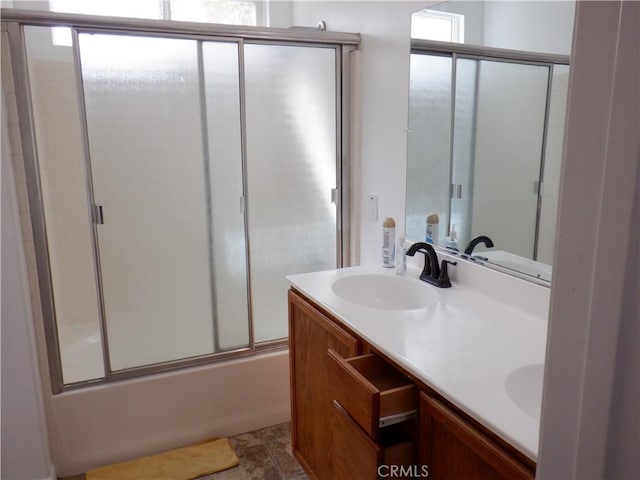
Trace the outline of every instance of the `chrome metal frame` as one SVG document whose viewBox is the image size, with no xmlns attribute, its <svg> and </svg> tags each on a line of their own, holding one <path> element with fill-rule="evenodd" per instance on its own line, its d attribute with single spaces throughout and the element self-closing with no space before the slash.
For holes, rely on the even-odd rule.
<svg viewBox="0 0 640 480">
<path fill-rule="evenodd" d="M 283 349 L 288 347 L 289 341 L 288 337 L 283 338 L 265 341 L 259 342 L 254 345 L 254 351 L 259 352 L 273 351 Z"/>
<path fill-rule="evenodd" d="M 476 58 L 497 60 L 501 59 L 510 63 L 527 63 L 560 64 L 570 65 L 570 57 L 566 55 L 562 55 L 532 52 L 464 44 L 415 39 L 411 38 L 411 49 L 412 53 L 417 53 L 436 52 L 450 55 L 455 53 L 462 57 L 468 55 Z"/>
<path fill-rule="evenodd" d="M 33 113 L 31 107 L 31 92 L 23 26 L 17 23 L 7 23 L 6 28 L 8 34 L 17 107 L 27 187 L 31 224 L 33 233 L 40 300 L 43 312 L 44 330 L 47 341 L 47 356 L 53 393 L 58 393 L 63 382 L 61 360 L 53 291 L 47 233 L 43 205 L 43 201 Z"/>
<path fill-rule="evenodd" d="M 111 366 L 103 286 L 102 281 L 102 272 L 100 260 L 99 238 L 97 229 L 98 225 L 93 215 L 95 204 L 90 146 L 82 72 L 79 39 L 79 32 L 74 28 L 72 32 L 72 44 L 74 59 L 75 79 L 77 91 L 77 102 L 79 111 L 85 169 L 85 176 L 88 205 L 90 212 L 93 261 L 95 270 L 95 281 L 99 314 L 99 320 L 102 346 L 104 374 L 107 378 L 112 374 Z"/>
<path fill-rule="evenodd" d="M 220 351 L 219 336 L 219 330 L 217 310 L 216 286 L 214 256 L 213 213 L 211 186 L 211 169 L 209 149 L 208 122 L 206 96 L 203 50 L 203 41 L 197 41 L 196 46 L 197 50 L 198 74 L 202 138 L 205 195 L 207 218 L 208 245 L 209 263 L 210 290 L 213 338 L 214 351 Z"/>
<path fill-rule="evenodd" d="M 339 190 L 338 220 L 339 230 L 338 244 L 342 247 L 338 263 L 338 267 L 346 267 L 351 265 L 351 241 L 350 215 L 351 207 L 350 197 L 351 171 L 351 159 L 350 152 L 351 145 L 349 132 L 351 120 L 350 113 L 351 84 L 350 55 L 356 48 L 350 45 L 342 45 L 340 49 L 341 79 L 338 83 L 341 91 L 338 117 L 341 121 L 341 134 L 340 139 L 341 150 L 338 155 L 339 162 L 339 180 L 337 186 Z"/>
<path fill-rule="evenodd" d="M 448 176 L 449 184 L 448 215 L 448 222 L 446 230 L 446 235 L 449 237 L 452 223 L 452 210 L 453 188 L 453 173 L 454 155 L 456 104 L 457 66 L 457 54 L 453 53 L 451 57 L 451 78 L 450 121 L 449 154 Z"/>
<path fill-rule="evenodd" d="M 239 91 L 240 113 L 242 171 L 243 193 L 243 204 L 245 251 L 246 279 L 248 322 L 249 345 L 255 349 L 255 334 L 253 322 L 252 293 L 251 284 L 251 244 L 249 236 L 248 199 L 249 194 L 248 190 L 247 159 L 247 146 L 246 121 L 242 120 L 246 118 L 246 102 L 244 48 L 244 39 L 241 39 L 238 45 L 239 85 L 240 89 Z"/>
<path fill-rule="evenodd" d="M 466 190 L 468 198 L 467 205 L 468 209 L 467 210 L 466 220 L 468 220 L 469 225 L 471 225 L 472 209 L 471 204 L 474 193 L 474 189 L 476 161 L 475 155 L 472 155 L 470 161 L 470 167 L 469 184 Z M 478 119 L 479 101 L 480 79 L 480 72 L 481 66 L 480 62 L 475 62 L 475 71 L 473 109 L 473 117 L 472 124 L 476 126 Z M 477 143 L 477 129 L 473 128 L 470 149 L 471 152 L 475 152 Z M 471 239 L 471 235 L 469 235 L 469 242 Z"/>
<path fill-rule="evenodd" d="M 342 184 L 342 143 L 341 139 L 343 135 L 342 126 L 342 86 L 341 84 L 342 74 L 341 70 L 343 65 L 342 56 L 343 53 L 341 47 L 336 47 L 334 51 L 335 59 L 335 104 L 336 138 L 336 150 L 335 154 L 336 166 L 336 187 L 338 191 L 335 205 L 336 209 L 336 267 L 342 267 L 344 255 L 342 237 L 342 197 L 341 192 L 343 191 Z"/>
<path fill-rule="evenodd" d="M 533 251 L 533 260 L 537 260 L 538 256 L 539 240 L 542 207 L 542 203 L 546 154 L 548 136 L 551 98 L 552 94 L 554 65 L 552 64 L 549 68 L 544 121 L 543 128 L 540 166 L 537 197 L 537 212 L 535 226 L 535 235 Z"/>
<path fill-rule="evenodd" d="M 107 28 L 113 30 L 135 30 L 147 33 L 154 32 L 164 34 L 170 33 L 221 36 L 232 38 L 317 43 L 324 44 L 328 43 L 352 45 L 358 45 L 360 41 L 360 35 L 356 33 L 350 33 L 322 31 L 315 29 L 307 29 L 301 30 L 282 28 L 239 26 L 234 26 L 218 24 L 161 20 L 138 19 L 89 15 L 85 15 L 6 8 L 1 8 L 0 15 L 3 21 L 14 21 L 36 26 L 64 26 L 80 28 Z"/>
<path fill-rule="evenodd" d="M 46 342 L 53 394 L 69 390 L 210 363 L 215 360 L 223 360 L 288 348 L 287 338 L 256 343 L 252 319 L 250 273 L 250 244 L 248 236 L 248 217 L 246 207 L 244 212 L 247 276 L 247 290 L 249 333 L 248 346 L 204 355 L 115 371 L 111 371 L 104 301 L 101 285 L 98 240 L 95 221 L 92 225 L 93 249 L 96 268 L 96 280 L 105 374 L 104 378 L 64 384 L 61 361 L 42 194 L 40 179 L 24 33 L 24 26 L 66 26 L 72 28 L 74 58 L 85 156 L 88 203 L 92 220 L 94 202 L 87 126 L 78 39 L 80 32 L 189 38 L 201 41 L 207 40 L 237 43 L 238 49 L 241 118 L 246 118 L 244 74 L 244 43 L 286 44 L 294 46 L 308 46 L 336 49 L 336 139 L 338 146 L 336 153 L 339 195 L 337 222 L 338 266 L 342 265 L 348 257 L 349 213 L 349 121 L 349 74 L 347 52 L 355 49 L 360 41 L 360 34 L 328 32 L 309 29 L 297 30 L 205 24 L 200 23 L 90 16 L 2 8 L 0 12 L 2 23 L 7 28 L 10 44 L 26 173 Z M 248 205 L 246 130 L 245 123 L 241 121 L 241 140 L 244 204 Z M 203 60 L 199 43 L 199 63 Z"/>
</svg>

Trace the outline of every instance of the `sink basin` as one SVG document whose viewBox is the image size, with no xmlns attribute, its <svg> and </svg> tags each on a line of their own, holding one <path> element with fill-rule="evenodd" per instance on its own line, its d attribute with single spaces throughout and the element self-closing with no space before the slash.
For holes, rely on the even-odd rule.
<svg viewBox="0 0 640 480">
<path fill-rule="evenodd" d="M 540 419 L 542 394 L 543 376 L 544 367 L 542 363 L 523 366 L 512 371 L 507 377 L 505 381 L 506 390 L 510 398 L 524 413 L 534 420 L 539 421 Z"/>
<path fill-rule="evenodd" d="M 391 275 L 369 274 L 361 274 L 342 278 L 335 281 L 332 285 L 332 289 L 335 294 L 343 299 L 353 303 L 368 307 L 386 310 L 409 310 L 429 307 L 438 301 L 438 294 L 429 286 L 420 281 Z"/>
</svg>

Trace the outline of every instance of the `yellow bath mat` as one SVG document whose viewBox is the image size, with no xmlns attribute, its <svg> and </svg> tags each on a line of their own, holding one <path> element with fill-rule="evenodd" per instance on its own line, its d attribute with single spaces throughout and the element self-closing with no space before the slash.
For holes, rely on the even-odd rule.
<svg viewBox="0 0 640 480">
<path fill-rule="evenodd" d="M 150 456 L 130 461 L 97 468 L 86 472 L 86 480 L 187 480 L 231 468 L 239 464 L 239 460 L 226 438 L 210 440 L 200 444 L 181 448 Z"/>
</svg>

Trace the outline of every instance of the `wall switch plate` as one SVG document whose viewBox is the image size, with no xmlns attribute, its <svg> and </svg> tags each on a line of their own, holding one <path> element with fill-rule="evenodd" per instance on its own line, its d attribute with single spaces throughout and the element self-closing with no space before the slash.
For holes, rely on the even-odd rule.
<svg viewBox="0 0 640 480">
<path fill-rule="evenodd" d="M 367 219 L 371 221 L 378 221 L 378 195 L 368 195 L 367 200 Z"/>
</svg>

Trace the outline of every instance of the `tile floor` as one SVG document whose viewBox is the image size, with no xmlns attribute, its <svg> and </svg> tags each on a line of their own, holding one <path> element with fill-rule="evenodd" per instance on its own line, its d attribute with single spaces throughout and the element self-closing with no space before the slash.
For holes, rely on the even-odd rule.
<svg viewBox="0 0 640 480">
<path fill-rule="evenodd" d="M 197 480 L 299 480 L 308 478 L 299 464 L 292 455 L 291 444 L 290 423 L 289 422 L 234 436 L 229 438 L 230 444 L 234 449 L 240 461 L 238 466 L 228 470 L 200 477 Z M 59 480 L 84 480 L 84 474 L 71 477 L 67 477 Z"/>
</svg>

